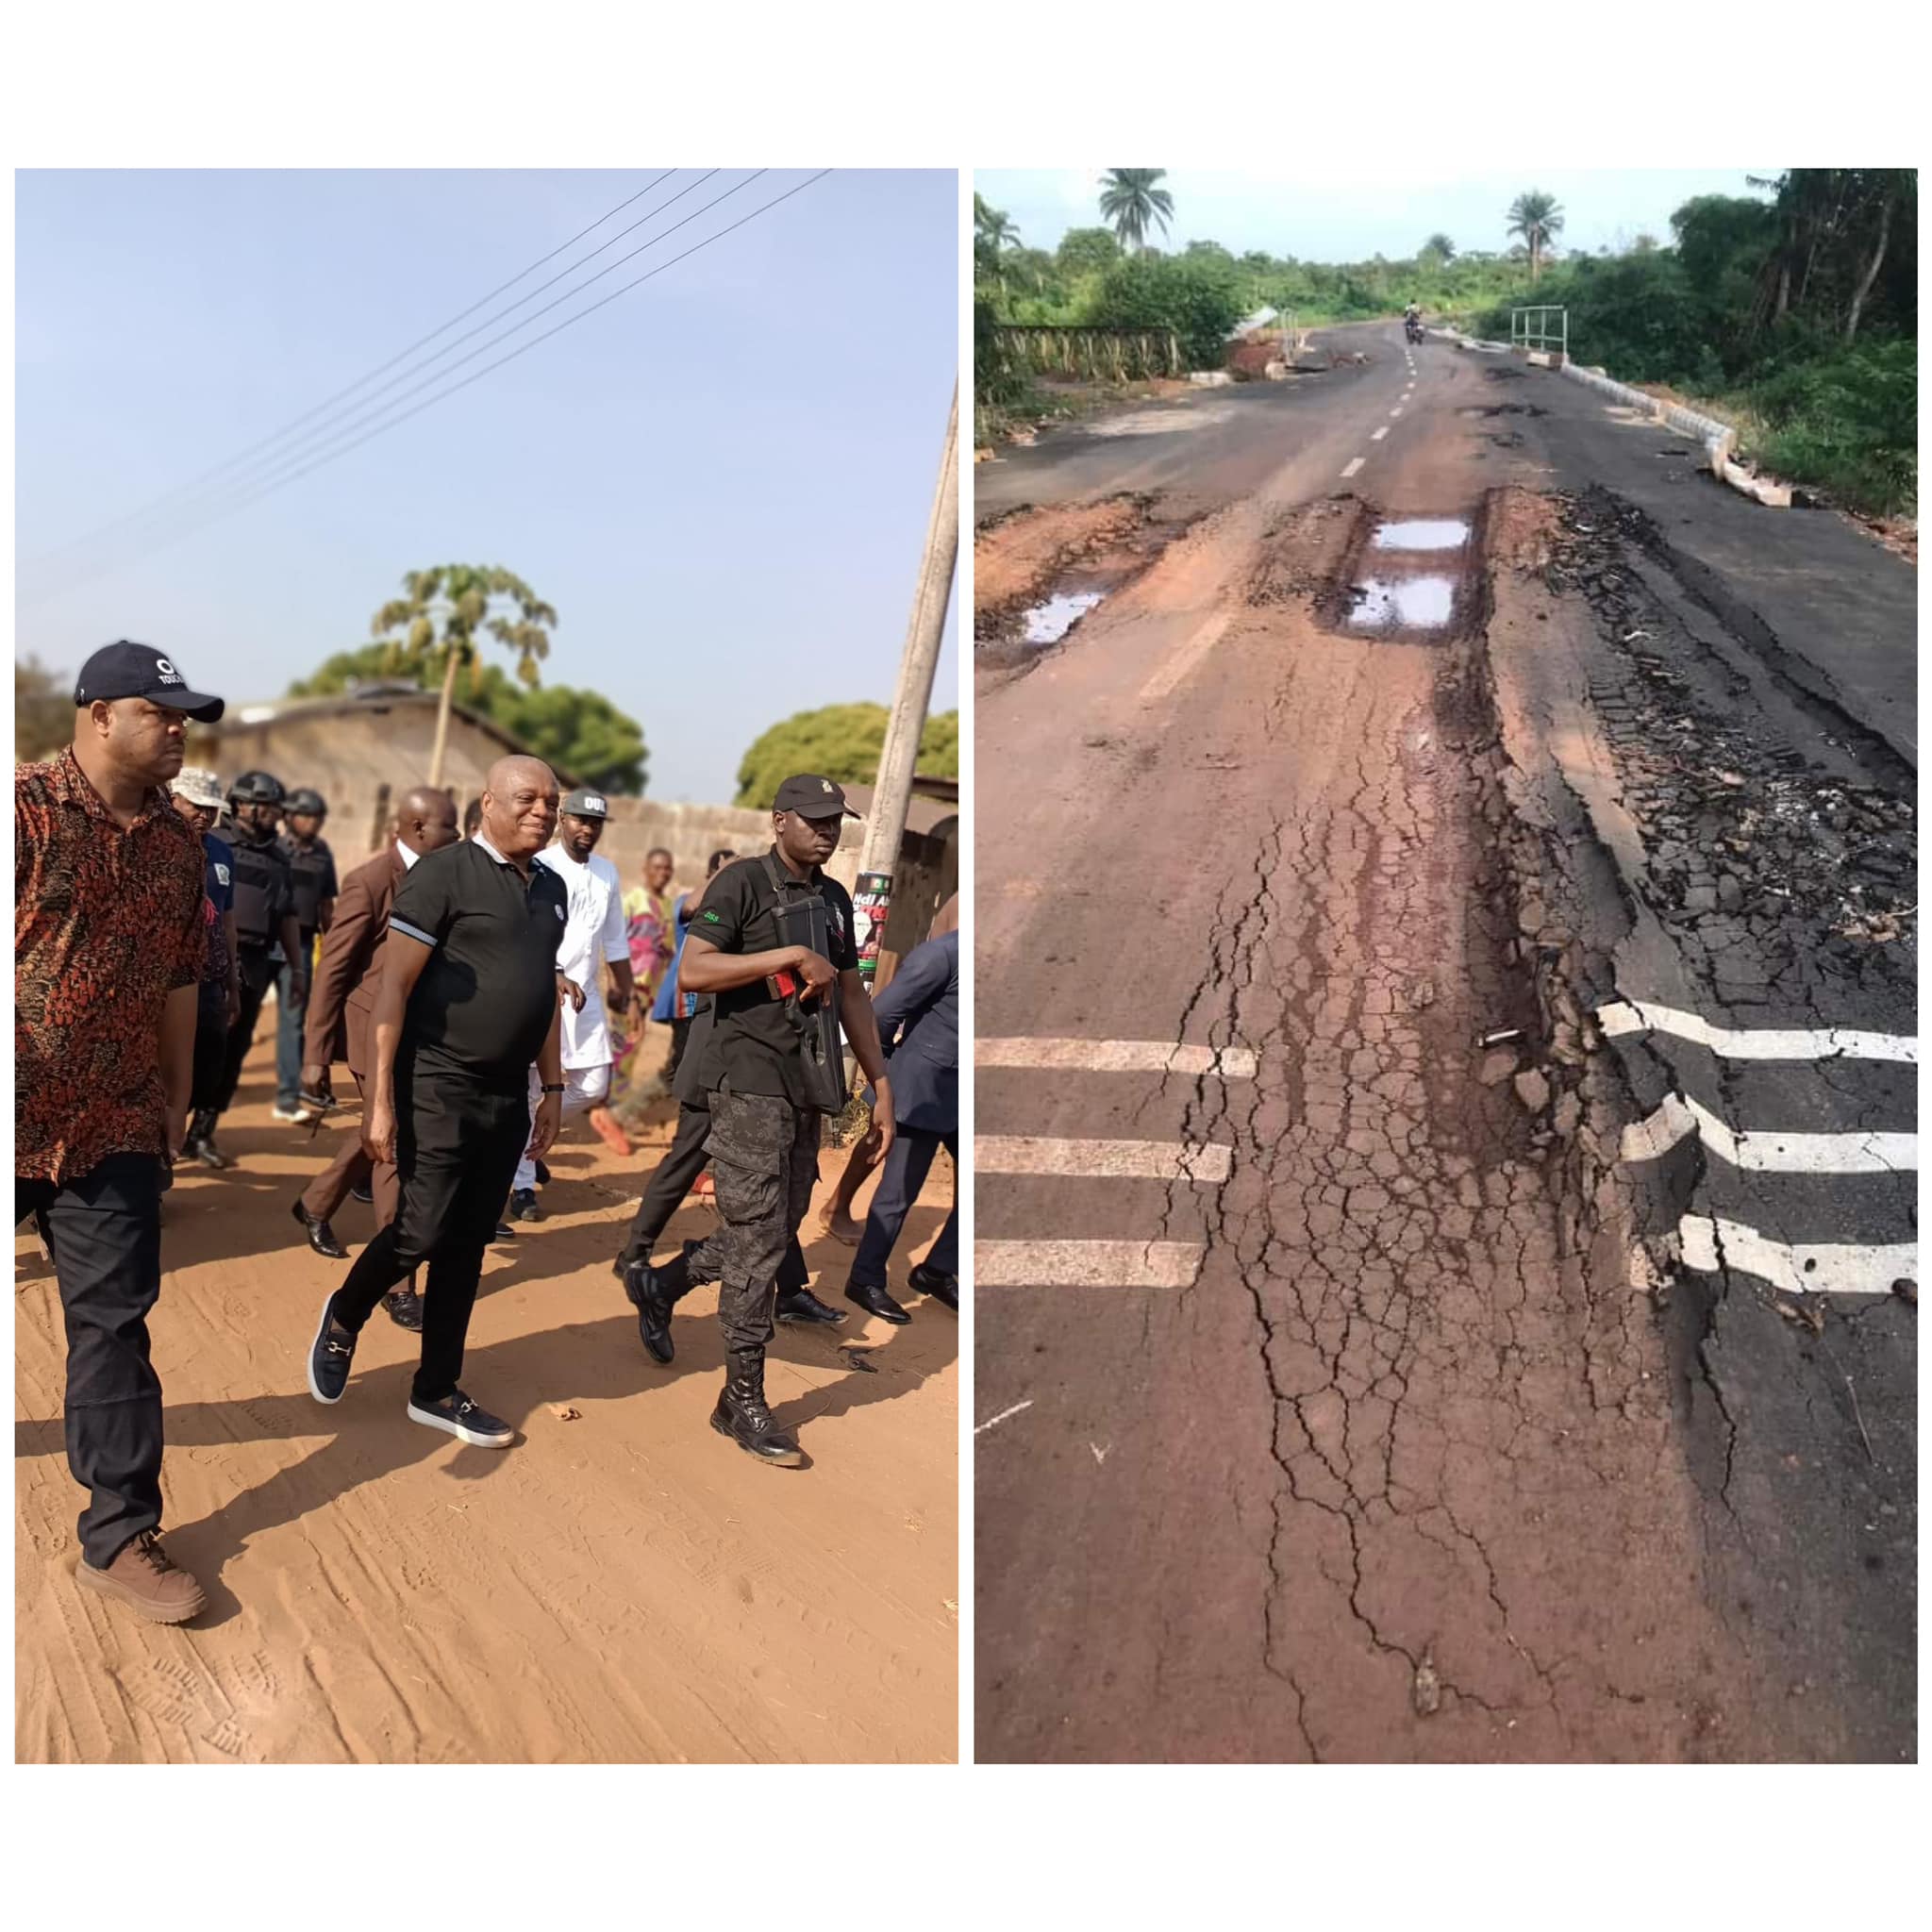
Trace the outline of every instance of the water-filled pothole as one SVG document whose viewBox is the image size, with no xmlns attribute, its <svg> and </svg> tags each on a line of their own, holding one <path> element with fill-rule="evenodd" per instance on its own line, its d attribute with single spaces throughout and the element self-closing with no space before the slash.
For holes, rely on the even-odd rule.
<svg viewBox="0 0 1932 1932">
<path fill-rule="evenodd" d="M 1416 519 L 1384 524 L 1375 528 L 1371 547 L 1379 551 L 1437 551 L 1461 548 L 1469 539 L 1470 524 L 1461 519 Z"/>
<path fill-rule="evenodd" d="M 1383 579 L 1374 577 L 1348 587 L 1353 605 L 1349 620 L 1351 626 L 1361 629 L 1440 629 L 1447 625 L 1454 611 L 1456 580 L 1442 575 Z"/>
<path fill-rule="evenodd" d="M 1023 617 L 1023 638 L 1028 645 L 1044 646 L 1058 642 L 1092 608 L 1102 602 L 1106 592 L 1096 591 L 1056 595 L 1025 610 Z"/>
</svg>

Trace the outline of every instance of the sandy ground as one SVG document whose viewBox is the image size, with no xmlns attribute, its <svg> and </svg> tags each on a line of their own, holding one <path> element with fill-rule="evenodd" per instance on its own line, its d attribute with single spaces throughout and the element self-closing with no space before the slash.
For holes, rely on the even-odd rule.
<svg viewBox="0 0 1932 1932">
<path fill-rule="evenodd" d="M 650 1362 L 609 1264 L 644 1177 L 669 1135 L 667 1120 L 632 1162 L 618 1161 L 579 1122 L 553 1155 L 546 1220 L 490 1255 L 470 1337 L 465 1386 L 521 1430 L 508 1454 L 463 1446 L 407 1422 L 404 1407 L 416 1342 L 379 1313 L 366 1331 L 348 1397 L 325 1410 L 308 1395 L 302 1363 L 322 1297 L 344 1272 L 299 1241 L 288 1205 L 354 1118 L 309 1137 L 271 1121 L 272 1046 L 262 1041 L 223 1141 L 242 1163 L 223 1175 L 184 1169 L 167 1203 L 164 1288 L 151 1329 L 167 1407 L 167 1544 L 209 1588 L 211 1608 L 192 1627 L 159 1629 L 77 1590 L 71 1575 L 81 1495 L 66 1471 L 61 1424 L 63 1357 L 56 1286 L 31 1238 L 17 1240 L 16 1749 L 20 1761 L 935 1761 L 957 1756 L 958 1329 L 949 1309 L 909 1297 L 914 1323 L 896 1331 L 854 1311 L 840 1331 L 779 1330 L 767 1381 L 776 1413 L 799 1432 L 811 1464 L 796 1473 L 762 1468 L 707 1426 L 723 1371 L 713 1290 L 681 1305 L 672 1368 Z M 939 1228 L 951 1177 L 936 1175 L 894 1260 L 895 1286 Z M 815 1287 L 839 1302 L 850 1252 L 808 1226 Z M 354 1253 L 370 1236 L 369 1209 L 348 1203 L 336 1229 Z M 667 1245 L 715 1224 L 708 1209 L 687 1207 L 667 1230 Z M 843 1157 L 825 1155 L 826 1188 Z"/>
</svg>

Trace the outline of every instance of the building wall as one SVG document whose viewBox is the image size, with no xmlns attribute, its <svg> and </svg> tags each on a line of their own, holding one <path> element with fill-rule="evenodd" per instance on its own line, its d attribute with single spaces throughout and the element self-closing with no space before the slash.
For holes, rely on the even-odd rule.
<svg viewBox="0 0 1932 1932">
<path fill-rule="evenodd" d="M 213 764 L 225 786 L 245 769 L 268 770 L 289 789 L 307 785 L 321 792 L 330 808 L 326 837 L 339 858 L 353 861 L 381 845 L 397 798 L 427 778 L 435 733 L 435 707 L 404 706 L 361 715 L 340 713 L 290 717 L 252 725 L 225 720 L 219 727 L 192 735 L 188 762 Z M 501 742 L 453 715 L 444 755 L 444 784 L 455 791 L 458 811 L 480 791 L 489 768 L 502 754 Z"/>
</svg>

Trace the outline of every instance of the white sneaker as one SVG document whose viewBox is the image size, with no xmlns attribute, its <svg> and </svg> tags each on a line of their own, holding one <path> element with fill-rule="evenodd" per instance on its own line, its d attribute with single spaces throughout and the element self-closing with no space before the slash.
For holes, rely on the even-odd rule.
<svg viewBox="0 0 1932 1932">
<path fill-rule="evenodd" d="M 278 1122 L 293 1124 L 304 1124 L 310 1116 L 299 1107 L 291 1108 L 276 1103 L 272 1110 L 272 1117 Z"/>
</svg>

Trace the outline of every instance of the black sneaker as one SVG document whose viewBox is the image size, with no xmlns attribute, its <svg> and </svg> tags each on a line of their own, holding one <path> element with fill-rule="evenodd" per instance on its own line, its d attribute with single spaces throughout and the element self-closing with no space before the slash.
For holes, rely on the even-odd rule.
<svg viewBox="0 0 1932 1932">
<path fill-rule="evenodd" d="M 420 1297 L 408 1286 L 400 1286 L 384 1297 L 381 1306 L 396 1324 L 411 1332 L 422 1332 L 424 1318 Z"/>
<path fill-rule="evenodd" d="M 774 1307 L 774 1317 L 777 1322 L 819 1325 L 837 1325 L 846 1319 L 844 1311 L 836 1309 L 815 1297 L 808 1288 L 778 1292 Z"/>
<path fill-rule="evenodd" d="M 333 1303 L 336 1296 L 332 1293 L 325 1302 L 308 1358 L 308 1378 L 312 1396 L 321 1403 L 333 1405 L 342 1398 L 350 1374 L 358 1337 L 333 1319 Z"/>
<path fill-rule="evenodd" d="M 373 1190 L 369 1183 L 351 1187 L 350 1197 L 360 1204 L 373 1206 Z"/>
<path fill-rule="evenodd" d="M 522 1189 L 514 1191 L 510 1198 L 508 1221 L 540 1222 L 543 1217 L 534 1189 Z"/>
<path fill-rule="evenodd" d="M 537 1181 L 540 1187 L 549 1185 L 552 1177 L 551 1173 L 544 1161 L 540 1158 L 533 1162 Z"/>
<path fill-rule="evenodd" d="M 499 1221 L 491 1239 L 496 1242 L 513 1241 L 516 1238 L 516 1230 L 505 1221 Z"/>
<path fill-rule="evenodd" d="M 440 1402 L 423 1403 L 411 1398 L 406 1410 L 410 1420 L 445 1431 L 473 1445 L 498 1450 L 506 1449 L 514 1441 L 515 1432 L 510 1425 L 480 1407 L 459 1389 Z"/>
</svg>

